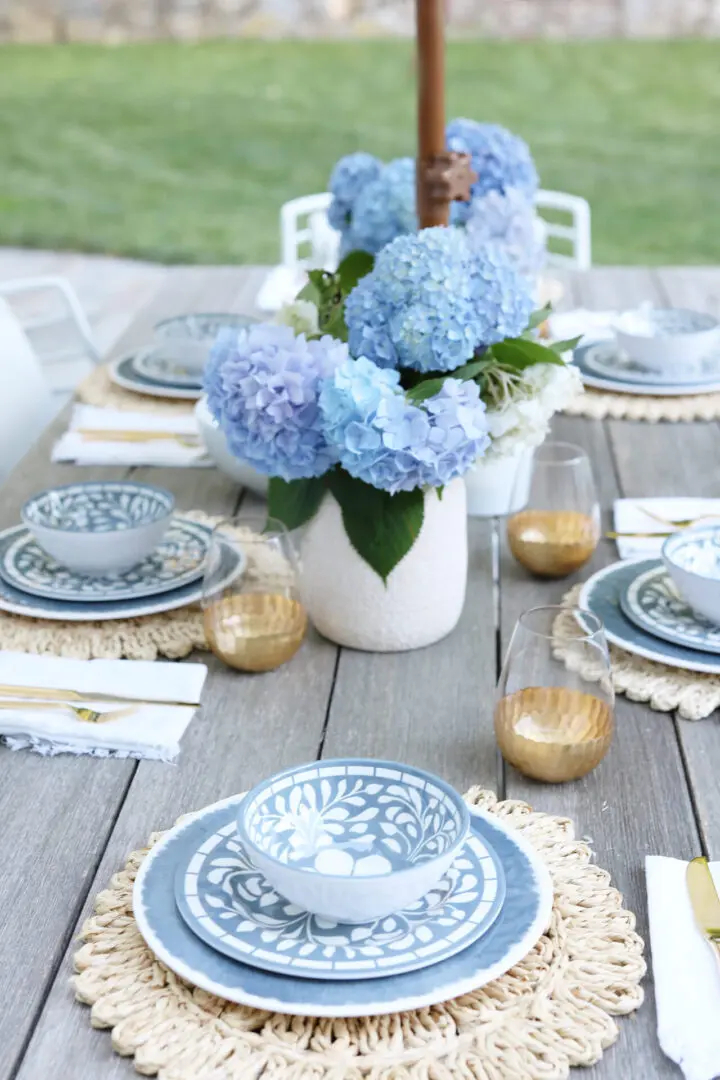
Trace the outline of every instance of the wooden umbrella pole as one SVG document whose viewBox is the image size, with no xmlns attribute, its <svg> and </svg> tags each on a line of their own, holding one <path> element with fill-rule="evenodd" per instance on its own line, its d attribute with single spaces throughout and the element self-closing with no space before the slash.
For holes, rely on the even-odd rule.
<svg viewBox="0 0 720 1080">
<path fill-rule="evenodd" d="M 449 200 L 433 196 L 428 178 L 429 172 L 445 151 L 445 109 L 444 90 L 445 86 L 444 57 L 444 0 L 416 0 L 417 34 L 418 126 L 417 201 L 420 228 L 449 224 Z"/>
</svg>

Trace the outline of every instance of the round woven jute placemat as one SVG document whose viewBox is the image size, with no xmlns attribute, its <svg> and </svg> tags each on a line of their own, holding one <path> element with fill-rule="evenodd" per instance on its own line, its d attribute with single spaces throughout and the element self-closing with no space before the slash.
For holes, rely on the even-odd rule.
<svg viewBox="0 0 720 1080">
<path fill-rule="evenodd" d="M 619 1035 L 614 1017 L 637 1010 L 643 999 L 643 942 L 635 931 L 635 916 L 623 908 L 621 894 L 611 886 L 608 872 L 592 864 L 590 847 L 575 839 L 571 820 L 533 811 L 525 802 L 498 801 L 493 793 L 474 788 L 466 796 L 469 802 L 494 813 L 525 836 L 546 861 L 553 880 L 555 896 L 550 927 L 527 957 L 503 976 L 479 990 L 443 1004 L 406 1013 L 359 1019 L 316 1019 L 274 1014 L 225 1002 L 183 982 L 156 959 L 140 935 L 132 914 L 132 884 L 148 849 L 131 853 L 124 868 L 97 897 L 95 914 L 86 921 L 81 936 L 84 944 L 76 954 L 74 985 L 78 1000 L 92 1006 L 91 1025 L 112 1030 L 113 1048 L 121 1055 L 134 1056 L 136 1071 L 165 1080 L 325 1080 L 548 1080 L 566 1077 L 571 1066 L 594 1064 Z M 150 847 L 164 835 L 159 833 L 150 838 Z"/>
<path fill-rule="evenodd" d="M 616 693 L 622 693 L 632 700 L 647 703 L 654 711 L 665 712 L 676 711 L 685 720 L 697 720 L 707 718 L 720 706 L 720 676 L 676 668 L 632 654 L 610 643 L 609 648 L 613 683 Z M 576 625 L 574 617 L 569 611 L 556 620 L 554 630 L 556 636 L 555 655 L 567 664 L 570 654 L 562 645 L 562 638 L 575 636 Z M 579 584 L 568 592 L 561 603 L 568 608 L 577 606 L 582 588 Z M 597 670 L 591 666 L 580 670 L 580 674 L 592 680 L 597 676 Z"/>
<path fill-rule="evenodd" d="M 687 422 L 698 420 L 712 420 L 720 418 L 720 393 L 713 393 L 673 397 L 662 397 L 616 393 L 588 388 L 563 409 L 565 414 L 596 419 L 626 419 L 654 423 L 662 421 Z"/>
<path fill-rule="evenodd" d="M 153 396 L 129 391 L 113 383 L 110 377 L 108 366 L 101 366 L 94 369 L 77 388 L 77 399 L 84 404 L 127 411 L 155 413 L 159 415 L 192 415 L 195 402 L 191 400 L 180 400 Z"/>
</svg>

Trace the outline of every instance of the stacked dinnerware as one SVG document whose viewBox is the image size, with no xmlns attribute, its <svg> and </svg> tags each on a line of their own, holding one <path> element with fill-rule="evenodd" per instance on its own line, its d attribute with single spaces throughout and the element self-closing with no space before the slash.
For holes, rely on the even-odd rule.
<svg viewBox="0 0 720 1080">
<path fill-rule="evenodd" d="M 693 395 L 720 391 L 720 324 L 713 316 L 685 309 L 665 309 L 646 306 L 625 312 L 611 320 L 610 332 L 601 335 L 601 340 L 584 341 L 574 350 L 573 361 L 579 369 L 585 385 L 595 389 L 639 395 L 668 396 Z"/>
<path fill-rule="evenodd" d="M 173 610 L 199 601 L 202 597 L 204 569 L 212 528 L 174 513 L 174 496 L 163 488 L 133 481 L 101 481 L 71 484 L 35 494 L 22 509 L 22 523 L 0 532 L 0 610 L 37 618 L 76 621 L 91 621 L 135 617 Z M 244 570 L 242 552 L 228 549 L 223 557 L 228 582 Z"/>
<path fill-rule="evenodd" d="M 159 960 L 194 985 L 233 1002 L 299 1015 L 338 1016 L 372 1015 L 430 1005 L 477 988 L 503 973 L 530 951 L 549 923 L 553 892 L 547 869 L 518 833 L 493 816 L 470 808 L 448 784 L 424 770 L 392 762 L 349 758 L 312 763 L 277 774 L 247 793 L 207 807 L 171 830 L 144 860 L 134 888 L 134 914 L 141 933 Z"/>
</svg>

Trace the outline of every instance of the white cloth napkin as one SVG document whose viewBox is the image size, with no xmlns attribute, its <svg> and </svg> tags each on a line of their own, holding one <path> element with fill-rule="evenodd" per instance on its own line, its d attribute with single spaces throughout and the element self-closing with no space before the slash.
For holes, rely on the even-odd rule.
<svg viewBox="0 0 720 1080">
<path fill-rule="evenodd" d="M 47 755 L 63 753 L 145 758 L 169 761 L 176 757 L 180 748 L 180 740 L 196 710 L 194 706 L 153 705 L 144 703 L 160 700 L 175 700 L 199 703 L 208 668 L 204 664 L 101 659 L 83 660 L 0 651 L 0 684 L 77 691 L 88 697 L 72 704 L 88 705 L 102 712 L 125 708 L 122 704 L 93 701 L 93 692 L 141 698 L 142 703 L 129 715 L 102 723 L 90 723 L 79 720 L 69 710 L 0 710 L 0 735 L 11 749 L 30 748 Z"/>
<path fill-rule="evenodd" d="M 696 518 L 706 515 L 717 515 L 717 520 L 720 524 L 720 499 L 683 497 L 657 497 L 644 499 L 619 499 L 614 502 L 614 530 L 618 532 L 650 532 L 665 533 L 672 531 L 672 527 L 664 525 L 643 512 L 642 507 L 646 507 L 654 513 L 665 518 L 674 520 Z M 665 537 L 661 535 L 658 539 L 639 537 L 627 537 L 616 540 L 619 555 L 623 559 L 646 556 L 659 558 Z M 713 523 L 709 519 L 707 524 Z"/>
<path fill-rule="evenodd" d="M 552 339 L 558 341 L 574 338 L 582 335 L 582 345 L 605 340 L 613 340 L 615 336 L 613 328 L 614 323 L 618 316 L 617 311 L 592 311 L 585 309 L 580 308 L 551 314 L 548 320 L 549 331 Z"/>
<path fill-rule="evenodd" d="M 685 879 L 687 865 L 686 861 L 649 855 L 646 859 L 646 872 L 652 965 L 655 985 L 658 1037 L 664 1053 L 679 1064 L 687 1080 L 711 1080 L 720 1074 L 720 966 L 710 946 L 696 925 Z M 716 887 L 720 885 L 720 863 L 711 863 L 710 868 Z"/>
<path fill-rule="evenodd" d="M 255 303 L 261 311 L 270 312 L 276 312 L 285 304 L 294 300 L 307 281 L 307 274 L 303 268 L 280 265 L 273 268 L 266 277 L 257 295 Z"/>
<path fill-rule="evenodd" d="M 90 441 L 83 438 L 78 429 L 97 431 L 145 431 L 199 437 L 198 425 L 192 412 L 185 415 L 164 415 L 116 410 L 86 405 L 76 405 L 73 410 L 70 428 L 53 447 L 52 458 L 54 462 L 70 461 L 80 465 L 90 465 L 209 466 L 213 465 L 200 439 L 198 446 L 184 446 L 172 439 L 147 441 L 140 443 L 116 441 Z"/>
</svg>

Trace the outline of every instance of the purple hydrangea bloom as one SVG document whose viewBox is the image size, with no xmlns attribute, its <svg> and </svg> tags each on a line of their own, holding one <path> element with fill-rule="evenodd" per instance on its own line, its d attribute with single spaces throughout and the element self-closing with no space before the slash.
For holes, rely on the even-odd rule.
<svg viewBox="0 0 720 1080">
<path fill-rule="evenodd" d="M 450 122 L 446 129 L 447 149 L 470 154 L 472 167 L 479 176 L 471 189 L 471 202 L 457 204 L 453 217 L 454 222 L 461 223 L 467 219 L 473 200 L 493 190 L 503 192 L 510 188 L 517 188 L 530 200 L 534 199 L 539 184 L 538 175 L 529 148 L 523 139 L 499 125 L 483 123 L 463 118 L 459 118 Z"/>
<path fill-rule="evenodd" d="M 329 337 L 309 341 L 302 335 L 296 336 L 290 327 L 267 324 L 257 324 L 239 331 L 226 329 L 221 332 L 212 350 L 205 372 L 205 386 L 210 410 L 224 432 L 231 452 L 263 473 L 288 480 L 320 476 L 337 462 L 337 453 L 326 441 L 318 401 L 320 386 L 348 357 L 347 346 Z"/>
<path fill-rule="evenodd" d="M 342 232 L 349 226 L 355 202 L 365 187 L 379 176 L 383 168 L 382 162 L 369 153 L 357 152 L 345 156 L 337 162 L 332 172 L 329 183 L 329 189 L 333 197 L 328 213 L 328 219 L 332 227 Z"/>
<path fill-rule="evenodd" d="M 502 246 L 520 273 L 526 276 L 534 276 L 544 267 L 546 253 L 544 229 L 535 212 L 534 204 L 517 188 L 508 188 L 505 192 L 491 191 L 473 200 L 466 226 L 466 231 L 472 245 L 482 247 L 492 242 Z"/>
<path fill-rule="evenodd" d="M 365 358 L 344 362 L 322 386 L 319 401 L 328 440 L 337 446 L 340 465 L 352 476 L 392 494 L 417 488 L 438 487 L 465 473 L 489 445 L 484 405 L 476 384 L 448 378 L 439 393 L 418 404 L 408 402 L 400 385 L 398 371 L 380 368 Z"/>
<path fill-rule="evenodd" d="M 507 337 L 516 337 L 526 328 L 533 305 L 530 283 L 519 274 L 502 248 L 490 244 L 479 248 L 470 243 L 464 229 L 439 227 L 397 238 L 378 254 L 373 270 L 361 280 L 346 300 L 345 311 L 351 354 L 366 357 L 382 368 L 411 368 L 422 372 L 451 371 L 470 360 L 477 351 Z"/>
</svg>

